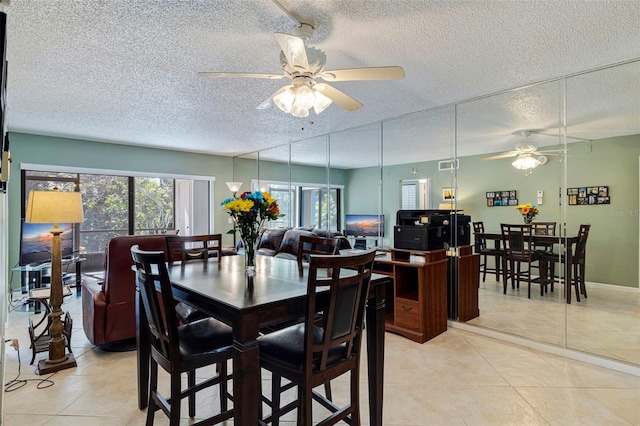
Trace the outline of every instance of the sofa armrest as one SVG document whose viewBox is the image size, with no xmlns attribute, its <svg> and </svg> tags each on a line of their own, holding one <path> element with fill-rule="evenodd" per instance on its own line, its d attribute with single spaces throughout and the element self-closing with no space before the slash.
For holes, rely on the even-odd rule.
<svg viewBox="0 0 640 426">
<path fill-rule="evenodd" d="M 83 328 L 87 337 L 92 344 L 97 345 L 103 344 L 106 340 L 106 333 L 105 329 L 107 305 L 106 294 L 103 292 L 102 283 L 89 279 L 85 279 L 82 283 L 82 300 Z"/>
</svg>

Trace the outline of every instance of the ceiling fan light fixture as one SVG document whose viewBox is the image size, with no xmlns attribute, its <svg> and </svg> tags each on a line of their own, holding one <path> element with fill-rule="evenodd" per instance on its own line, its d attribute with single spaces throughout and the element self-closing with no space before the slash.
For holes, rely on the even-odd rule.
<svg viewBox="0 0 640 426">
<path fill-rule="evenodd" d="M 290 88 L 279 94 L 273 97 L 273 101 L 276 106 L 281 110 L 286 113 L 291 113 L 292 108 L 296 97 L 296 93 L 293 87 Z"/>
<path fill-rule="evenodd" d="M 332 102 L 329 98 L 319 92 L 319 91 L 315 90 L 315 103 L 313 107 L 316 114 L 319 114 L 327 108 Z"/>
<path fill-rule="evenodd" d="M 532 169 L 536 167 L 541 164 L 541 162 L 529 154 L 521 154 L 516 160 L 512 162 L 512 166 L 517 169 L 522 170 L 527 170 Z"/>
<path fill-rule="evenodd" d="M 278 94 L 273 97 L 273 102 L 279 109 L 296 117 L 307 117 L 312 107 L 317 115 L 325 110 L 332 102 L 331 99 L 321 93 L 313 87 L 303 84 L 304 85 L 292 86 L 286 90 Z"/>
</svg>

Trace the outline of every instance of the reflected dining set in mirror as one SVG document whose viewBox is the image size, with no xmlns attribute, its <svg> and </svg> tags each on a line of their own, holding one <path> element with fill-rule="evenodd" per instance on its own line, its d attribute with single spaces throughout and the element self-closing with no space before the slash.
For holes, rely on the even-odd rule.
<svg viewBox="0 0 640 426">
<path fill-rule="evenodd" d="M 571 303 L 572 295 L 572 285 L 576 290 L 576 301 L 580 302 L 580 296 L 587 297 L 585 282 L 586 258 L 586 246 L 590 228 L 590 224 L 581 224 L 577 235 L 557 235 L 555 222 L 537 222 L 515 225 L 501 224 L 500 232 L 485 232 L 484 222 L 474 222 L 474 235 L 476 252 L 485 257 L 480 266 L 480 271 L 485 277 L 487 272 L 496 274 L 496 280 L 499 281 L 500 270 L 503 281 L 503 293 L 506 294 L 509 280 L 513 289 L 519 288 L 520 281 L 526 281 L 528 285 L 528 297 L 531 298 L 531 283 L 539 284 L 541 297 L 550 289 L 553 293 L 555 282 L 568 283 L 565 287 L 566 303 Z M 561 276 L 556 275 L 556 262 L 564 265 Z M 494 256 L 494 268 L 488 267 L 487 256 Z M 537 276 L 531 273 L 534 268 L 538 269 Z M 493 247 L 489 247 L 488 241 L 493 242 Z"/>
<path fill-rule="evenodd" d="M 371 250 L 359 254 L 343 255 L 312 255 L 300 274 L 298 262 L 270 256 L 257 256 L 255 276 L 247 276 L 243 256 L 225 256 L 215 259 L 153 267 L 138 264 L 138 275 L 160 270 L 161 274 L 150 278 L 158 291 L 161 281 L 165 289 L 170 288 L 174 302 L 186 303 L 209 317 L 200 321 L 203 325 L 214 321 L 220 329 L 219 334 L 231 335 L 231 340 L 221 340 L 218 350 L 226 353 L 210 362 L 220 362 L 230 350 L 232 372 L 228 377 L 222 369 L 216 383 L 224 387 L 223 381 L 231 380 L 233 425 L 278 424 L 278 417 L 293 407 L 298 409 L 298 424 L 309 424 L 311 400 L 316 401 L 332 412 L 330 418 L 348 417 L 355 424 L 360 424 L 358 390 L 361 379 L 358 375 L 361 338 L 365 338 L 369 403 L 369 425 L 382 425 L 385 306 L 386 287 L 389 277 L 371 272 L 375 252 Z M 149 398 L 151 357 L 162 359 L 152 345 L 154 330 L 150 325 L 144 294 L 138 290 L 136 304 L 138 396 L 138 408 L 155 409 L 162 400 L 156 394 L 154 372 L 151 377 L 153 403 Z M 351 371 L 351 388 L 345 407 L 336 407 L 330 395 L 322 395 L 313 388 Z M 289 388 L 289 380 L 298 385 L 297 399 L 279 407 L 279 391 Z M 274 388 L 263 396 L 261 376 L 262 371 L 272 373 Z M 262 330 L 303 318 L 303 320 L 267 335 Z M 185 326 L 178 326 L 178 338 L 167 342 L 176 346 L 181 341 L 180 330 Z M 288 379 L 284 387 L 280 388 L 280 377 Z M 263 407 L 271 407 L 271 413 L 263 413 Z M 217 420 L 229 415 L 223 410 Z M 138 252 L 139 259 L 144 259 L 145 253 Z M 188 388 L 193 388 L 194 382 L 188 382 Z M 305 332 L 312 327 L 313 333 Z M 309 335 L 311 340 L 301 338 Z"/>
</svg>

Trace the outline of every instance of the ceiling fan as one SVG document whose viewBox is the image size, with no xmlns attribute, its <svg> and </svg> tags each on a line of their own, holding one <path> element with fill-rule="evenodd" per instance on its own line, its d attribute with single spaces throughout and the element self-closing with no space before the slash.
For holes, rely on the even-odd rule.
<svg viewBox="0 0 640 426">
<path fill-rule="evenodd" d="M 561 151 L 560 149 L 539 151 L 536 143 L 529 140 L 529 136 L 534 133 L 547 135 L 549 134 L 535 132 L 530 130 L 515 132 L 526 139 L 518 143 L 513 151 L 507 151 L 493 156 L 482 158 L 482 160 L 493 160 L 514 157 L 518 158 L 512 163 L 516 168 L 527 169 L 533 168 L 547 163 L 548 159 L 546 155 L 556 155 Z"/>
<path fill-rule="evenodd" d="M 329 70 L 325 70 L 326 56 L 321 50 L 306 46 L 305 41 L 310 39 L 313 34 L 314 28 L 311 24 L 305 23 L 294 13 L 288 10 L 276 0 L 273 2 L 279 7 L 293 20 L 299 25 L 294 29 L 295 35 L 280 33 L 274 33 L 281 48 L 280 57 L 283 73 L 279 74 L 228 72 L 199 72 L 198 75 L 204 77 L 281 79 L 286 77 L 292 79 L 291 83 L 280 88 L 264 101 L 258 105 L 256 109 L 264 109 L 270 107 L 272 102 L 283 111 L 297 117 L 306 117 L 312 107 L 318 115 L 333 102 L 348 111 L 353 111 L 361 108 L 363 104 L 339 90 L 328 84 L 316 81 L 318 79 L 331 82 L 366 80 L 396 80 L 403 79 L 405 74 L 403 68 L 399 66 L 391 66 Z"/>
</svg>

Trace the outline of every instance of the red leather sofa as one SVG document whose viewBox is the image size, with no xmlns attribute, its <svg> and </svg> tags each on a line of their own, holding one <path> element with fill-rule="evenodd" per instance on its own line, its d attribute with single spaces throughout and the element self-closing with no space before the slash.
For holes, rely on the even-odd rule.
<svg viewBox="0 0 640 426">
<path fill-rule="evenodd" d="M 136 337 L 135 299 L 136 291 L 136 281 L 130 249 L 133 245 L 139 245 L 142 250 L 151 250 L 164 251 L 166 256 L 166 243 L 164 235 L 135 235 L 116 237 L 110 240 L 105 249 L 104 280 L 100 282 L 88 279 L 83 281 L 82 288 L 83 325 L 86 336 L 93 345 L 103 345 Z"/>
</svg>

